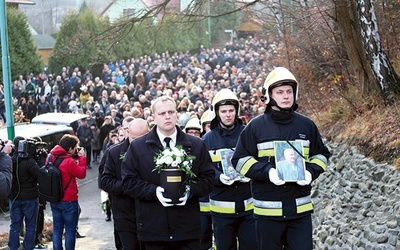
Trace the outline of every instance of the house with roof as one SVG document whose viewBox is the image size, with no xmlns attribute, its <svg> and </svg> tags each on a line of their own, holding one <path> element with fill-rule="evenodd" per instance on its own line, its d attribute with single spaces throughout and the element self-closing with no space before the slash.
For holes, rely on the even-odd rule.
<svg viewBox="0 0 400 250">
<path fill-rule="evenodd" d="M 38 52 L 42 57 L 44 63 L 47 64 L 50 56 L 52 54 L 53 48 L 55 44 L 55 39 L 52 37 L 48 35 L 43 34 L 39 34 L 33 29 L 31 25 L 29 25 L 30 31 L 33 37 L 38 49 Z M 21 4 L 22 5 L 35 5 L 35 1 L 25 0 L 6 0 L 5 3 L 10 7 L 19 8 Z"/>
<path fill-rule="evenodd" d="M 23 5 L 34 5 L 35 3 L 33 1 L 29 0 L 6 0 L 5 2 L 8 6 L 17 7 L 22 4 Z"/>
<path fill-rule="evenodd" d="M 166 0 L 112 0 L 100 14 L 103 17 L 108 17 L 111 23 L 112 23 L 121 18 L 131 19 L 132 18 L 140 18 L 150 11 L 152 12 L 152 17 L 156 17 L 157 19 L 161 19 L 164 14 L 174 12 L 180 12 L 186 9 L 191 1 L 192 0 L 170 0 L 167 5 L 164 6 L 163 4 Z"/>
<path fill-rule="evenodd" d="M 55 45 L 56 41 L 52 36 L 44 34 L 35 34 L 37 35 L 33 35 L 34 40 L 38 48 L 38 52 L 41 56 L 43 60 L 44 64 L 48 64 L 50 56 L 52 55 L 53 49 Z"/>
</svg>

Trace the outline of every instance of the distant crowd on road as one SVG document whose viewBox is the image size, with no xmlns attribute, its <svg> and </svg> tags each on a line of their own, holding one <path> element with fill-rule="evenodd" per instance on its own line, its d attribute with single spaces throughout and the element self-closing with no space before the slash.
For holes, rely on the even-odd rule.
<svg viewBox="0 0 400 250">
<path fill-rule="evenodd" d="M 278 44 L 272 40 L 262 40 L 251 38 L 226 43 L 225 47 L 221 49 L 216 48 L 208 49 L 201 47 L 198 53 L 194 55 L 176 52 L 172 54 L 168 52 L 137 58 L 125 59 L 114 62 L 104 63 L 101 75 L 95 76 L 88 70 L 83 71 L 76 67 L 64 66 L 60 72 L 49 74 L 42 73 L 35 76 L 31 73 L 14 80 L 12 87 L 12 91 L 14 111 L 22 113 L 16 122 L 29 121 L 38 114 L 42 114 L 50 112 L 73 112 L 86 113 L 93 117 L 99 116 L 103 119 L 107 116 L 113 116 L 115 122 L 120 123 L 121 119 L 129 113 L 136 117 L 150 118 L 149 107 L 152 100 L 160 95 L 170 95 L 177 101 L 179 111 L 195 113 L 200 117 L 204 111 L 208 109 L 215 93 L 222 88 L 228 88 L 236 93 L 242 104 L 241 115 L 248 120 L 258 114 L 263 112 L 263 106 L 260 100 L 261 95 L 259 91 L 267 72 L 272 69 L 268 59 L 275 51 Z M 0 112 L 4 122 L 4 95 L 1 87 L 0 96 L 3 106 L 0 106 Z M 98 129 L 102 123 L 97 122 Z"/>
</svg>

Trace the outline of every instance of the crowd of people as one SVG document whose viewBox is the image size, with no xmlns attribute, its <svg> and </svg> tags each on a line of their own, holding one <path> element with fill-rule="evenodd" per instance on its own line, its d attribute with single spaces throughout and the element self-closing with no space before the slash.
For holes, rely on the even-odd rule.
<svg viewBox="0 0 400 250">
<path fill-rule="evenodd" d="M 108 193 L 106 222 L 113 220 L 116 249 L 213 249 L 282 249 L 312 249 L 310 182 L 325 170 L 329 154 L 314 123 L 304 116 L 297 114 L 298 81 L 289 70 L 270 64 L 268 58 L 274 54 L 278 45 L 275 41 L 250 38 L 227 43 L 223 49 L 205 49 L 202 45 L 198 54 L 178 53 L 165 53 L 105 63 L 101 75 L 95 76 L 87 69 L 83 74 L 79 68 L 63 67 L 59 74 L 45 74 L 21 76 L 12 85 L 14 110 L 19 110 L 21 121 L 30 121 L 35 115 L 51 112 L 67 112 L 87 114 L 88 118 L 82 119 L 76 129 L 76 136 L 65 137 L 50 153 L 57 156 L 71 158 L 74 162 L 64 161 L 60 167 L 64 171 L 63 184 L 69 195 L 59 203 L 51 203 L 54 220 L 53 249 L 62 249 L 61 240 L 64 227 L 66 232 L 65 249 L 74 249 L 79 215 L 78 191 L 76 185 L 67 185 L 68 180 L 85 177 L 86 169 L 92 169 L 93 163 L 99 166 L 99 188 Z M 195 157 L 191 165 L 196 181 L 189 184 L 178 203 L 172 203 L 162 187 L 155 167 L 154 156 L 166 147 L 173 148 L 180 146 Z M 304 149 L 298 156 L 304 158 L 304 177 L 291 181 L 282 180 L 276 169 L 273 141 L 301 141 Z M 231 155 L 229 162 L 236 173 L 233 179 L 224 169 L 223 152 Z M 24 249 L 32 249 L 36 243 L 25 235 Z M 18 249 L 19 245 L 10 237 L 9 249 Z M 14 204 L 21 193 L 10 192 Z M 15 231 L 15 227 L 10 227 L 10 235 Z M 37 200 L 36 192 L 30 199 Z M 10 213 L 14 212 L 12 207 L 10 203 Z M 22 221 L 21 213 L 17 220 Z"/>
</svg>

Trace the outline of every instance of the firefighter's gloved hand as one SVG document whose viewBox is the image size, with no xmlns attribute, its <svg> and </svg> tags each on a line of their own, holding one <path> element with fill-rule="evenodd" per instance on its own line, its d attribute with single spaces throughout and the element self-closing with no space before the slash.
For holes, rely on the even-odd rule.
<svg viewBox="0 0 400 250">
<path fill-rule="evenodd" d="M 173 201 L 169 198 L 165 198 L 163 195 L 164 191 L 165 191 L 163 187 L 158 186 L 156 189 L 156 195 L 161 204 L 165 207 L 169 207 L 175 205 L 167 202 L 171 202 Z"/>
<path fill-rule="evenodd" d="M 285 181 L 281 180 L 278 175 L 278 171 L 274 168 L 271 168 L 268 173 L 270 181 L 276 185 L 279 186 L 285 184 Z"/>
<path fill-rule="evenodd" d="M 250 182 L 251 179 L 247 177 L 243 177 L 238 180 L 241 182 L 246 183 Z"/>
<path fill-rule="evenodd" d="M 185 192 L 183 197 L 179 198 L 180 203 L 176 204 L 178 206 L 184 206 L 186 203 L 188 199 L 190 192 L 190 186 L 188 185 L 187 184 Z"/>
<path fill-rule="evenodd" d="M 220 174 L 219 178 L 222 183 L 226 185 L 232 185 L 234 182 L 234 180 L 231 180 L 230 177 L 222 173 L 223 174 Z"/>
<path fill-rule="evenodd" d="M 303 180 L 297 181 L 297 184 L 301 186 L 305 186 L 310 184 L 312 180 L 312 176 L 310 172 L 307 170 L 305 170 L 305 180 Z"/>
</svg>

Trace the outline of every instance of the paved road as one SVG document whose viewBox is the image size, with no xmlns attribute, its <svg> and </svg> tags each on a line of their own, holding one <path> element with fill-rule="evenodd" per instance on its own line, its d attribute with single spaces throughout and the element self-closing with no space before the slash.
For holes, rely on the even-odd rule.
<svg viewBox="0 0 400 250">
<path fill-rule="evenodd" d="M 76 244 L 76 250 L 97 249 L 102 250 L 115 249 L 114 245 L 113 230 L 113 222 L 105 222 L 105 214 L 102 214 L 100 206 L 100 191 L 97 186 L 97 167 L 92 164 L 93 168 L 87 170 L 87 177 L 83 180 L 79 180 L 79 202 L 82 209 L 81 215 L 79 221 L 79 231 L 82 235 L 86 235 L 86 238 L 77 239 Z M 0 214 L 0 234 L 8 233 L 10 220 L 9 219 L 9 213 L 5 214 Z M 51 213 L 50 204 L 45 211 L 45 216 L 51 217 Z M 48 245 L 48 249 L 52 249 L 52 241 Z"/>
</svg>

